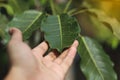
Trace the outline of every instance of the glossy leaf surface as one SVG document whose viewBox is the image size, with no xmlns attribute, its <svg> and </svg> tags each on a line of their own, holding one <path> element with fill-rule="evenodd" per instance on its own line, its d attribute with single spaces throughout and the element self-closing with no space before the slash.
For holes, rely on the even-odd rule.
<svg viewBox="0 0 120 80">
<path fill-rule="evenodd" d="M 81 37 L 79 40 L 80 46 L 79 44 L 78 51 L 80 54 L 81 58 L 81 62 L 80 66 L 83 72 L 87 79 L 88 80 L 117 80 L 116 74 L 115 73 L 113 69 L 113 64 L 109 57 L 108 56 L 104 51 L 100 45 L 95 41 L 90 38 L 86 37 Z"/>
<path fill-rule="evenodd" d="M 40 28 L 41 22 L 41 21 L 44 17 L 44 14 L 40 12 L 36 11 L 28 11 L 24 12 L 24 13 L 13 18 L 13 20 L 8 24 L 8 28 L 12 27 L 16 27 L 20 29 L 21 30 L 23 34 L 24 40 L 29 38 L 31 36 L 32 32 Z"/>
<path fill-rule="evenodd" d="M 61 14 L 63 15 L 49 16 L 47 17 L 42 24 L 41 29 L 44 33 L 45 35 L 45 41 L 46 39 L 49 43 L 50 47 L 54 49 L 58 49 L 60 51 L 64 48 L 70 46 L 74 40 L 78 37 L 78 35 L 80 32 L 80 28 L 75 18 L 73 17 L 71 17 L 66 14 Z"/>
</svg>

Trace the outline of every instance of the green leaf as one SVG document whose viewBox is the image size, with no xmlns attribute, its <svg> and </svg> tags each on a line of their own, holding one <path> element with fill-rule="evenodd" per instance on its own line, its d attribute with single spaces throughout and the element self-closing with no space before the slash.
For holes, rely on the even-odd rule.
<svg viewBox="0 0 120 80">
<path fill-rule="evenodd" d="M 7 4 L 0 3 L 0 7 L 4 7 L 9 15 L 13 15 L 14 13 L 14 12 L 11 6 Z"/>
<path fill-rule="evenodd" d="M 109 25 L 108 28 L 109 26 L 112 30 L 114 35 L 119 39 L 120 39 L 120 23 L 116 18 L 107 16 L 107 14 L 104 14 L 106 13 L 101 10 L 93 9 L 89 9 L 88 11 L 95 14 L 97 16 L 98 20 Z"/>
<path fill-rule="evenodd" d="M 22 31 L 24 40 L 28 39 L 31 35 L 33 31 L 34 31 L 40 28 L 40 25 L 42 20 L 45 16 L 46 15 L 41 12 L 35 11 L 29 10 L 31 11 L 25 11 L 23 14 L 15 16 L 12 21 L 8 24 L 8 28 L 7 29 L 11 27 L 16 27 L 20 29 Z"/>
<path fill-rule="evenodd" d="M 3 39 L 5 37 L 5 33 L 6 25 L 8 24 L 8 20 L 4 14 L 3 16 L 0 12 L 0 37 Z"/>
<path fill-rule="evenodd" d="M 30 9 L 31 5 L 33 5 L 34 4 L 34 0 L 8 0 L 8 4 L 11 6 L 15 13 L 19 14 L 25 11 L 26 10 Z M 33 4 L 31 4 L 31 3 L 32 3 Z"/>
<path fill-rule="evenodd" d="M 40 2 L 42 5 L 46 5 L 48 2 L 48 0 L 40 0 Z"/>
<path fill-rule="evenodd" d="M 106 23 L 106 26 L 104 21 L 104 24 L 95 16 L 92 14 L 88 14 L 90 13 L 86 14 L 89 16 L 89 21 L 93 28 L 92 30 L 93 30 L 95 34 L 94 34 L 96 39 L 99 41 L 100 41 L 104 42 L 103 41 L 108 43 L 106 44 L 109 44 L 113 49 L 117 48 L 117 47 L 119 44 L 119 39 L 114 35 L 112 31 L 108 26 Z"/>
<path fill-rule="evenodd" d="M 60 51 L 64 48 L 70 46 L 74 40 L 78 37 L 78 35 L 80 32 L 80 28 L 75 18 L 72 17 L 67 15 L 68 14 L 61 14 L 63 15 L 52 16 L 48 16 L 44 22 L 42 24 L 41 29 L 44 33 L 45 37 L 45 41 L 46 39 L 49 43 L 50 47 L 54 49 L 58 49 Z"/>
<path fill-rule="evenodd" d="M 81 62 L 80 66 L 87 79 L 88 80 L 117 80 L 117 77 L 113 69 L 113 64 L 110 59 L 109 57 L 104 51 L 100 45 L 101 44 L 99 44 L 95 41 L 90 38 L 86 37 L 82 37 L 80 38 L 79 39 L 79 44 L 80 44 L 78 48 L 78 52 L 80 53 L 81 58 Z"/>
</svg>

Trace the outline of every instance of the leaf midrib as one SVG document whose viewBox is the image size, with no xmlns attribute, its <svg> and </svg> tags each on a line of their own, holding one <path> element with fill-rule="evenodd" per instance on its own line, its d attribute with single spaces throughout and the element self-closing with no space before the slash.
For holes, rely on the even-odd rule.
<svg viewBox="0 0 120 80">
<path fill-rule="evenodd" d="M 35 22 L 37 22 L 35 21 L 39 19 L 39 17 L 43 14 L 39 12 L 38 16 L 30 23 L 32 24 L 28 24 L 30 25 L 24 30 L 26 31 L 23 31 L 23 35 Z"/>
<path fill-rule="evenodd" d="M 58 19 L 60 32 L 60 37 L 61 43 L 61 47 L 62 49 L 62 44 L 63 40 L 62 35 L 62 27 L 60 17 L 58 14 Z"/>
<path fill-rule="evenodd" d="M 103 78 L 101 71 L 96 67 L 98 67 L 91 54 L 92 53 L 90 49 L 87 47 L 87 43 L 85 41 L 84 37 L 82 37 L 83 42 L 85 45 L 88 52 L 89 53 L 91 53 L 89 55 L 91 58 L 95 66 L 102 78 L 104 80 L 104 76 Z"/>
</svg>

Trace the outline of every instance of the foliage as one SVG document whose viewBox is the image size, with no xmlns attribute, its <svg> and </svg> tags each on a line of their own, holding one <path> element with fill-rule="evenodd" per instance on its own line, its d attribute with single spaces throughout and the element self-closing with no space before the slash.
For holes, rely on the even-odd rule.
<svg viewBox="0 0 120 80">
<path fill-rule="evenodd" d="M 102 45 L 100 45 L 95 41 L 87 37 L 81 37 L 79 40 L 80 44 L 81 44 L 78 48 L 78 52 L 82 54 L 80 54 L 82 59 L 81 61 L 81 65 L 80 66 L 82 70 L 86 76 L 87 80 L 115 80 L 117 79 L 115 73 L 114 74 L 112 67 L 110 67 L 114 65 L 113 64 L 110 60 L 109 58 L 105 53 L 101 46 Z"/>
<path fill-rule="evenodd" d="M 38 30 L 42 35 L 42 33 L 44 34 L 39 37 L 46 41 L 50 44 L 50 49 L 56 49 L 61 52 L 65 49 L 63 48 L 69 47 L 76 38 L 78 40 L 80 44 L 78 48 L 78 52 L 81 58 L 80 67 L 85 76 L 87 80 L 117 80 L 117 76 L 113 68 L 114 64 L 110 59 L 110 58 L 102 48 L 101 44 L 98 42 L 106 42 L 112 45 L 111 46 L 111 47 L 116 48 L 119 44 L 120 34 L 120 30 L 119 28 L 120 24 L 118 20 L 114 17 L 114 18 L 107 15 L 104 11 L 100 9 L 101 7 L 94 8 L 99 4 L 102 2 L 96 0 L 97 4 L 92 0 L 84 0 L 79 2 L 80 6 L 76 1 L 71 0 L 67 1 L 59 0 L 54 1 L 52 0 L 46 1 L 48 0 L 25 0 L 27 1 L 21 0 L 9 0 L 8 3 L 4 3 L 4 1 L 0 3 L 0 7 L 3 8 L 7 11 L 7 14 L 13 16 L 12 22 L 11 20 L 8 25 L 0 25 L 0 36 L 3 39 L 1 40 L 4 45 L 9 41 L 9 38 L 8 29 L 13 26 L 18 28 L 22 31 L 24 38 L 25 41 L 26 39 L 29 43 L 32 35 L 36 36 L 37 35 L 32 33 Z M 5 15 L 0 16 L 1 20 L 0 23 L 7 23 L 6 21 Z M 90 30 L 90 33 L 86 33 L 85 29 L 86 29 Z M 87 34 L 91 34 L 92 33 L 94 38 L 89 38 L 92 36 L 90 35 L 85 35 Z M 82 15 L 81 19 L 79 19 L 80 14 L 81 15 Z M 30 10 L 32 8 L 35 10 Z M 5 18 L 5 21 L 1 21 L 4 20 Z M 2 27 L 1 26 L 4 26 L 4 28 Z M 83 23 L 80 22 L 84 21 L 83 22 Z M 21 6 L 24 5 L 26 6 Z M 90 27 L 85 27 L 88 26 Z"/>
<path fill-rule="evenodd" d="M 45 39 L 46 40 L 49 42 L 50 47 L 54 49 L 58 49 L 60 51 L 66 47 L 69 47 L 74 40 L 77 39 L 78 35 L 80 32 L 79 26 L 75 18 L 67 15 L 68 14 L 61 14 L 63 15 L 52 16 L 48 16 L 46 20 L 45 19 L 41 26 L 41 29 L 44 33 Z"/>
</svg>

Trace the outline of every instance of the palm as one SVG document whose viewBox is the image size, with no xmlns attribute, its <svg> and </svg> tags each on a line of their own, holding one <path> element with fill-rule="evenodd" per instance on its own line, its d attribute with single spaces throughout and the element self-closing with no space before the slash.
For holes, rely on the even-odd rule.
<svg viewBox="0 0 120 80">
<path fill-rule="evenodd" d="M 21 35 L 19 30 L 17 31 L 16 29 L 16 34 L 14 31 L 14 33 L 10 42 L 9 41 L 8 50 L 10 55 L 11 63 L 12 61 L 12 66 L 18 67 L 27 72 L 28 72 L 29 75 L 31 80 L 63 80 L 67 71 L 70 66 L 72 62 L 76 52 L 76 48 L 78 44 L 77 40 L 76 42 L 73 42 L 75 43 L 71 46 L 72 47 L 66 50 L 58 57 L 56 56 L 54 52 L 51 52 L 47 55 L 43 57 L 44 53 L 47 51 L 48 47 L 47 43 L 43 42 L 39 45 L 33 49 L 30 48 L 27 44 L 22 41 L 22 35 Z"/>
<path fill-rule="evenodd" d="M 68 50 L 65 51 L 62 53 L 62 55 L 59 56 L 58 58 L 56 56 L 54 52 L 50 52 L 47 56 L 43 57 L 44 53 L 46 52 L 47 49 L 49 47 L 47 45 L 45 42 L 42 43 L 32 50 L 33 53 L 38 63 L 39 69 L 40 70 L 40 74 L 42 72 L 43 75 L 42 76 L 44 75 L 44 77 L 43 78 L 46 78 L 46 76 L 50 76 L 50 77 L 47 77 L 47 79 L 43 79 L 43 80 L 48 80 L 49 79 L 49 80 L 63 80 L 64 76 L 66 72 L 68 70 L 64 67 L 65 65 L 63 65 L 62 61 L 63 61 L 63 59 L 66 57 Z M 68 66 L 70 66 L 70 64 L 66 63 Z M 51 76 L 54 76 L 54 77 L 51 77 Z M 46 71 L 47 71 L 47 74 Z M 54 78 L 54 79 L 51 79 Z M 43 46 L 43 45 L 45 45 Z M 41 64 L 39 65 L 39 64 Z M 64 70 L 64 69 L 66 69 Z M 50 76 L 50 75 L 52 75 Z M 42 68 L 43 68 L 43 69 Z"/>
</svg>

